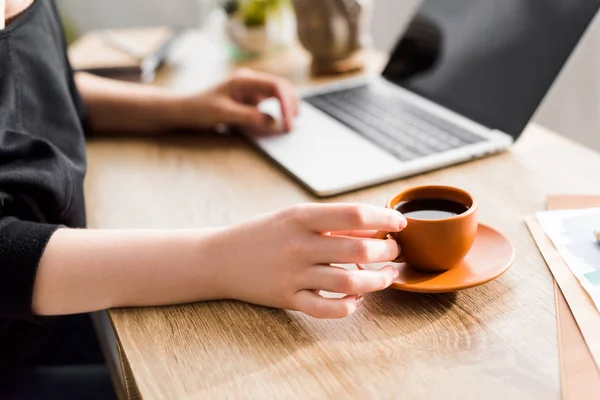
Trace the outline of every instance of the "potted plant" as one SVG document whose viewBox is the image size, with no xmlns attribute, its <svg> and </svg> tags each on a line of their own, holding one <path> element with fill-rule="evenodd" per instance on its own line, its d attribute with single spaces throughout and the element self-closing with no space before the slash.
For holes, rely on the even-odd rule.
<svg viewBox="0 0 600 400">
<path fill-rule="evenodd" d="M 295 30 L 293 10 L 290 0 L 230 0 L 225 3 L 224 8 L 228 15 L 227 31 L 232 41 L 243 51 L 251 55 L 261 55 L 281 46 L 289 44 L 293 38 Z"/>
</svg>

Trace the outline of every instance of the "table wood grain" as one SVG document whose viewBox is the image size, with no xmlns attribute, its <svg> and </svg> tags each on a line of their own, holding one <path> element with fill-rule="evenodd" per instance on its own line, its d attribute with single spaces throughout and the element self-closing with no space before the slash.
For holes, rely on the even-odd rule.
<svg viewBox="0 0 600 400">
<path fill-rule="evenodd" d="M 391 290 L 366 295 L 362 308 L 353 316 L 339 320 L 317 320 L 295 312 L 264 308 L 237 302 L 224 301 L 156 308 L 116 309 L 109 312 L 129 374 L 142 399 L 319 399 L 323 398 L 424 399 L 560 399 L 557 339 L 552 278 L 524 224 L 524 217 L 544 208 L 548 193 L 599 193 L 600 156 L 539 126 L 531 125 L 516 146 L 504 154 L 325 200 L 329 202 L 360 202 L 381 205 L 395 192 L 418 184 L 450 184 L 471 191 L 480 203 L 480 220 L 497 228 L 509 236 L 516 246 L 517 258 L 511 269 L 497 280 L 483 286 L 451 294 L 432 295 L 414 294 Z M 92 139 L 89 143 L 89 172 L 86 184 L 89 225 L 94 228 L 197 228 L 233 224 L 253 216 L 299 202 L 319 202 L 240 137 L 209 134 L 174 136 L 157 139 Z M 162 84 L 182 85 L 181 75 L 165 75 Z M 191 68 L 180 65 L 170 71 L 189 72 Z"/>
</svg>

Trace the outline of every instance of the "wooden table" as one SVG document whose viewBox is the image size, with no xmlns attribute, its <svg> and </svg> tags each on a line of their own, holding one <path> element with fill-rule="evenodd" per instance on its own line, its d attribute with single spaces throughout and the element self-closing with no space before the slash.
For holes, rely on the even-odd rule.
<svg viewBox="0 0 600 400">
<path fill-rule="evenodd" d="M 590 193 L 599 191 L 600 156 L 533 123 L 513 149 L 505 154 L 326 200 L 383 204 L 392 193 L 412 185 L 437 183 L 459 186 L 476 194 L 481 207 L 480 220 L 503 230 L 514 242 L 518 255 L 512 268 L 500 278 L 483 286 L 451 294 L 435 295 L 413 294 L 390 290 L 368 295 L 357 314 L 342 320 L 316 320 L 301 314 L 227 301 L 158 308 L 109 310 L 108 314 L 117 336 L 128 395 L 145 399 L 294 398 L 560 399 L 556 326 L 552 278 L 525 226 L 524 217 L 544 208 L 548 193 Z M 90 226 L 97 228 L 184 228 L 226 225 L 297 202 L 318 201 L 238 137 L 207 135 L 158 139 L 95 139 L 89 143 L 89 172 L 86 191 Z M 190 73 L 195 62 L 209 68 L 197 56 L 190 66 L 182 64 L 164 75 L 162 83 L 177 87 L 207 85 L 200 74 Z M 281 73 L 281 64 L 267 62 L 255 66 Z"/>
</svg>

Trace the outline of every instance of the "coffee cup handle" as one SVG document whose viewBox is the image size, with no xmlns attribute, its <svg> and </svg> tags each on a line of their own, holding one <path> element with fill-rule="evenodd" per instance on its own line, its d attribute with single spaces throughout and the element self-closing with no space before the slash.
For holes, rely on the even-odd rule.
<svg viewBox="0 0 600 400">
<path fill-rule="evenodd" d="M 394 240 L 394 239 L 390 234 L 390 232 L 382 231 L 378 231 L 374 236 L 375 239 L 386 240 L 386 239 L 390 239 Z M 405 263 L 406 261 L 402 255 L 403 254 L 399 254 L 394 260 L 391 260 L 391 262 L 400 263 Z"/>
</svg>

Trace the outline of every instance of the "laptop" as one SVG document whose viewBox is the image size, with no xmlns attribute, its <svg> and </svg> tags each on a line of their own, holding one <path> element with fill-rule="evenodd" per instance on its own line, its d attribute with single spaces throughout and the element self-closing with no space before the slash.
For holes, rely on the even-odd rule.
<svg viewBox="0 0 600 400">
<path fill-rule="evenodd" d="M 328 197 L 488 156 L 509 149 L 523 132 L 596 14 L 600 0 L 424 0 L 405 25 L 381 75 L 341 80 L 303 92 L 299 115 L 292 131 L 282 135 L 250 139 L 267 155 L 318 197 Z M 280 120 L 279 102 L 271 99 L 260 104 L 263 110 Z"/>
</svg>

